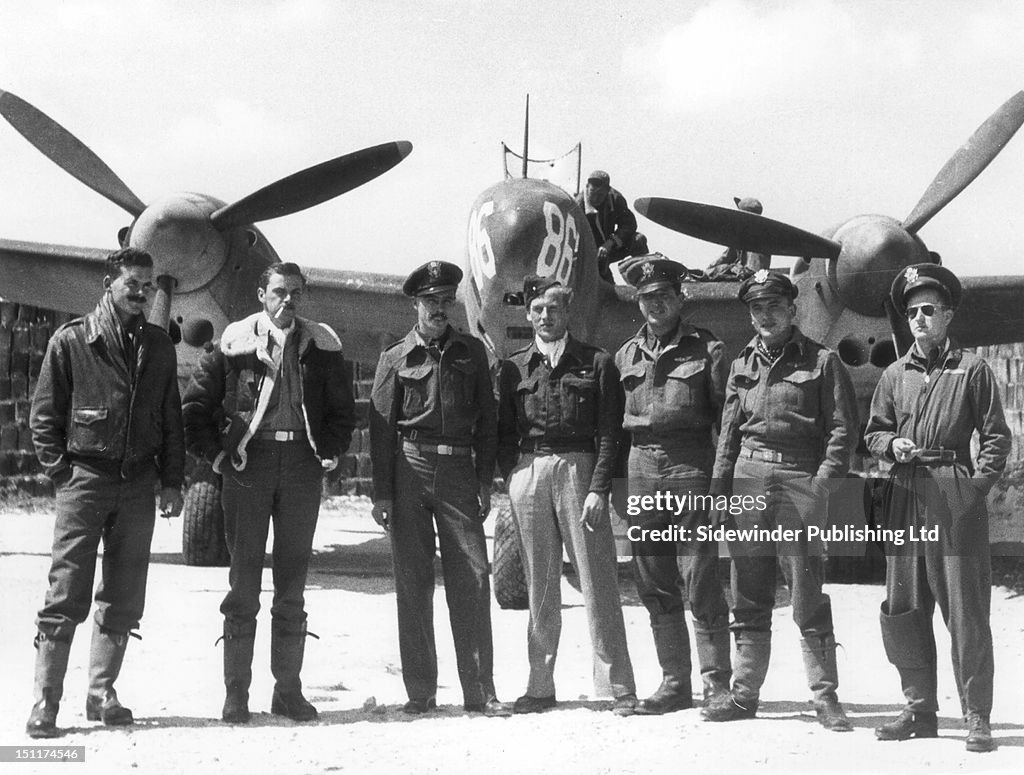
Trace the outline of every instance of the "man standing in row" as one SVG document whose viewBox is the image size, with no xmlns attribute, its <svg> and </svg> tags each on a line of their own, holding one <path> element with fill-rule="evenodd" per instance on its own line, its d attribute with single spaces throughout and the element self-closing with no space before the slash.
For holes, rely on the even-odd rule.
<svg viewBox="0 0 1024 775">
<path fill-rule="evenodd" d="M 300 675 L 307 632 L 304 592 L 320 502 L 323 471 L 333 470 L 348 446 L 355 423 L 352 381 L 345 373 L 340 340 L 330 327 L 298 316 L 307 284 L 299 266 L 289 262 L 270 265 L 263 274 L 256 294 L 263 310 L 226 327 L 217 348 L 204 356 L 185 393 L 183 414 L 189 451 L 212 462 L 215 470 L 223 475 L 223 505 L 226 537 L 231 559 L 229 591 L 222 603 L 226 695 L 221 718 L 228 723 L 249 722 L 248 693 L 265 553 L 270 521 L 274 524 L 273 571 L 274 590 L 271 631 L 271 669 L 275 682 L 270 712 L 299 721 L 314 721 L 318 711 L 302 695 Z"/>
<path fill-rule="evenodd" d="M 463 273 L 455 264 L 433 260 L 415 270 L 402 286 L 417 312 L 417 323 L 407 336 L 381 353 L 372 390 L 370 424 L 374 490 L 373 518 L 391 534 L 403 676 L 409 699 L 403 711 L 421 715 L 436 707 L 437 663 L 433 618 L 435 540 L 439 540 L 447 601 L 465 710 L 490 716 L 508 715 L 496 697 L 493 675 L 489 572 L 483 523 L 489 513 L 497 440 L 495 403 L 487 356 L 481 341 L 457 332 L 448 322 Z"/>
<path fill-rule="evenodd" d="M 837 697 L 838 673 L 830 597 L 821 591 L 825 573 L 820 548 L 807 541 L 806 525 L 811 519 L 823 525 L 827 504 L 827 480 L 847 474 L 859 431 L 852 381 L 835 352 L 805 337 L 795 324 L 797 289 L 786 276 L 761 269 L 740 286 L 738 296 L 748 306 L 756 335 L 733 362 L 727 386 L 712 487 L 714 491 L 767 498 L 767 509 L 734 516 L 739 528 L 794 529 L 801 538 L 787 542 L 731 542 L 734 634 L 737 648 L 732 692 L 704 712 L 709 721 L 727 721 L 754 717 L 769 663 L 777 562 L 781 564 L 791 595 L 794 621 L 801 630 L 804 665 L 818 720 L 827 729 L 844 732 L 853 729 Z"/>
<path fill-rule="evenodd" d="M 593 653 L 593 672 L 596 695 L 614 697 L 612 709 L 618 715 L 630 715 L 636 703 L 634 678 L 627 647 L 617 579 L 616 552 L 607 508 L 621 416 L 617 370 L 611 357 L 601 349 L 576 341 L 568 332 L 572 291 L 550 277 L 528 276 L 524 282 L 524 302 L 536 338 L 530 346 L 514 353 L 501 367 L 499 398 L 499 467 L 507 483 L 515 522 L 520 537 L 529 598 L 528 652 L 530 672 L 526 693 L 515 701 L 515 713 L 537 712 L 556 706 L 554 670 L 561 628 L 562 543 L 579 578 L 587 614 Z"/>
<path fill-rule="evenodd" d="M 715 455 L 711 432 L 719 423 L 728 369 L 723 343 L 708 331 L 683 322 L 682 313 L 686 297 L 680 285 L 688 270 L 681 264 L 656 254 L 631 260 L 622 273 L 637 290 L 637 300 L 646 324 L 616 352 L 616 361 L 625 398 L 623 428 L 631 437 L 628 465 L 628 484 L 630 497 L 653 495 L 662 490 L 699 495 L 707 494 Z M 669 543 L 655 542 L 633 543 L 634 565 L 638 593 L 648 611 L 663 680 L 653 695 L 637 703 L 636 714 L 657 715 L 692 707 L 691 659 L 684 598 L 689 601 L 694 620 L 696 649 L 701 668 L 705 705 L 728 690 L 731 675 L 727 604 L 719 580 L 717 543 L 692 541 Z M 630 519 L 640 528 L 660 530 L 678 523 L 695 536 L 697 525 L 709 523 L 706 510 L 694 510 L 678 515 L 661 511 Z"/>
<path fill-rule="evenodd" d="M 90 653 L 86 717 L 112 726 L 133 724 L 132 711 L 120 703 L 113 685 L 120 672 L 129 636 L 139 625 L 143 613 L 151 542 L 155 519 L 154 488 L 160 482 L 160 506 L 165 515 L 176 516 L 182 507 L 184 448 L 174 346 L 164 330 L 143 320 L 147 297 L 154 292 L 152 256 L 135 248 L 124 248 L 108 255 L 103 297 L 94 311 L 63 326 L 50 339 L 37 383 L 30 420 L 37 457 L 56 487 L 56 515 L 49 589 L 37 619 L 35 683 L 35 703 L 26 727 L 30 738 L 56 737 L 56 722 L 74 629 L 88 616 L 99 543 L 103 538 L 102 581 L 94 596 L 97 604 Z"/>
<path fill-rule="evenodd" d="M 874 393 L 864 440 L 874 457 L 894 464 L 887 484 L 883 525 L 890 529 L 939 528 L 939 541 L 908 541 L 902 546 L 887 546 L 886 598 L 879 617 L 886 654 L 899 673 L 907 706 L 897 719 L 875 730 L 880 741 L 937 737 L 937 658 L 932 622 L 936 601 L 950 631 L 954 671 L 963 715 L 969 729 L 967 751 L 984 752 L 995 748 L 990 726 L 994 671 L 992 638 L 989 620 L 992 587 L 986 494 L 1002 473 L 1012 444 L 992 372 L 983 359 L 958 347 L 948 339 L 948 329 L 963 292 L 955 274 L 937 264 L 916 264 L 896 277 L 889 294 L 896 309 L 907 317 L 915 341 L 907 353 L 886 369 Z M 980 443 L 976 459 L 972 461 L 970 448 L 973 432 L 978 431 Z"/>
</svg>

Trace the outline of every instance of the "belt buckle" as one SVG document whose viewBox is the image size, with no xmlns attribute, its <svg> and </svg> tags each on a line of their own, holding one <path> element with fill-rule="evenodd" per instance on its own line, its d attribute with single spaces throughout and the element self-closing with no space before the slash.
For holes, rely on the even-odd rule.
<svg viewBox="0 0 1024 775">
<path fill-rule="evenodd" d="M 441 455 L 450 456 L 454 455 L 454 446 L 450 445 L 442 444 L 437 444 L 437 454 Z"/>
<path fill-rule="evenodd" d="M 281 431 L 279 430 L 274 432 L 274 440 L 280 442 L 286 442 L 292 440 L 292 432 L 288 431 Z"/>
</svg>

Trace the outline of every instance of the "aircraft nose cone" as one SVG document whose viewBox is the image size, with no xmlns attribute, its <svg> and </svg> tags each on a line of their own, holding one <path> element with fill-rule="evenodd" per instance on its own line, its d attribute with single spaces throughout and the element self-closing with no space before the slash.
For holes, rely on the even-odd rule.
<svg viewBox="0 0 1024 775">
<path fill-rule="evenodd" d="M 832 238 L 841 244 L 841 251 L 835 266 L 836 278 L 843 301 L 850 308 L 863 315 L 880 316 L 884 314 L 883 301 L 887 298 L 893 279 L 906 265 L 928 260 L 927 250 L 919 239 L 909 233 L 894 219 L 887 216 L 865 215 L 849 221 L 837 230 Z"/>
<path fill-rule="evenodd" d="M 224 238 L 211 224 L 209 214 L 223 204 L 211 198 L 193 194 L 177 194 L 155 201 L 141 214 L 132 226 L 129 244 L 147 251 L 153 256 L 156 275 L 168 274 L 178 280 L 177 293 L 186 293 L 202 287 L 215 277 L 225 260 L 227 251 Z"/>
</svg>

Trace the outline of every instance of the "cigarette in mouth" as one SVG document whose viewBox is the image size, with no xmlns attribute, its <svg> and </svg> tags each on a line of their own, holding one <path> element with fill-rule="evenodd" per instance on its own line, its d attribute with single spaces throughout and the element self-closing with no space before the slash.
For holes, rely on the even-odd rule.
<svg viewBox="0 0 1024 775">
<path fill-rule="evenodd" d="M 278 319 L 285 310 L 284 304 L 283 306 L 282 304 L 274 315 L 274 319 Z"/>
</svg>

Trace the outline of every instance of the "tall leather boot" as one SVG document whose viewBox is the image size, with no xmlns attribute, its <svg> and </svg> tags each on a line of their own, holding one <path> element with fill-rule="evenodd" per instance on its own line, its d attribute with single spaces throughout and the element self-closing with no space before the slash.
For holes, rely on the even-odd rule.
<svg viewBox="0 0 1024 775">
<path fill-rule="evenodd" d="M 702 678 L 704 703 L 705 707 L 713 703 L 715 698 L 729 694 L 732 671 L 730 653 L 730 639 L 728 625 L 724 623 L 717 627 L 704 628 L 699 622 L 695 622 L 694 627 L 696 650 Z"/>
<path fill-rule="evenodd" d="M 33 739 L 57 737 L 56 719 L 63 690 L 63 682 L 69 658 L 72 635 L 73 631 L 64 636 L 38 632 L 34 640 L 36 651 L 34 691 L 35 702 L 26 725 L 26 733 Z"/>
<path fill-rule="evenodd" d="M 224 650 L 223 662 L 225 689 L 225 700 L 222 712 L 222 720 L 227 723 L 244 724 L 250 721 L 251 716 L 248 706 L 249 692 L 252 676 L 251 666 L 253 655 L 256 625 L 255 621 L 241 623 L 241 624 L 225 620 L 223 632 Z"/>
<path fill-rule="evenodd" d="M 657 657 L 663 672 L 662 682 L 653 695 L 638 702 L 632 711 L 637 715 L 659 715 L 692 707 L 691 664 L 689 640 L 683 615 L 672 614 L 651 616 L 651 625 L 655 643 Z"/>
<path fill-rule="evenodd" d="M 120 703 L 113 685 L 120 673 L 129 637 L 128 633 L 115 632 L 95 623 L 93 631 L 90 654 L 89 675 L 89 686 L 86 702 L 86 719 L 92 721 L 101 721 L 108 726 L 118 726 L 134 724 L 134 720 L 131 710 Z"/>
<path fill-rule="evenodd" d="M 836 644 L 834 635 L 804 637 L 801 642 L 804 665 L 809 687 L 813 693 L 813 703 L 819 723 L 825 728 L 837 732 L 852 731 L 853 728 L 837 696 L 838 674 L 836 659 Z"/>
<path fill-rule="evenodd" d="M 881 740 L 903 740 L 913 738 L 931 738 L 937 736 L 937 659 L 931 619 L 923 610 L 915 609 L 896 615 L 889 615 L 887 604 L 883 602 L 880 613 L 880 622 L 883 645 L 889 661 L 897 668 L 907 706 L 897 719 L 875 729 L 876 737 Z"/>
<path fill-rule="evenodd" d="M 702 714 L 706 720 L 718 722 L 746 719 L 755 717 L 759 702 L 759 693 L 766 676 L 769 664 L 771 651 L 771 632 L 751 631 L 738 631 L 736 635 L 736 656 L 734 662 L 734 679 L 731 693 L 718 698 L 703 709 Z"/>
<path fill-rule="evenodd" d="M 273 623 L 272 628 L 271 655 L 271 670 L 276 682 L 272 699 L 271 712 L 276 715 L 282 715 L 296 721 L 311 721 L 316 719 L 318 714 L 316 708 L 305 699 L 302 693 L 300 675 L 304 654 L 305 639 L 308 633 L 304 623 L 299 630 L 293 625 L 289 627 Z"/>
</svg>

